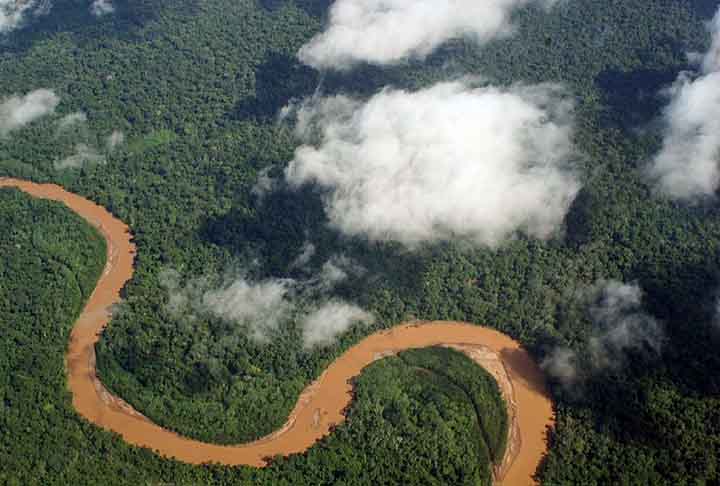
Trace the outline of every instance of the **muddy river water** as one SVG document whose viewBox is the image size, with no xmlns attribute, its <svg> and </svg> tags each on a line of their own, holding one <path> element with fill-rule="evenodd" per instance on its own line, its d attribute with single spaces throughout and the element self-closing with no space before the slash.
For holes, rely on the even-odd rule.
<svg viewBox="0 0 720 486">
<path fill-rule="evenodd" d="M 128 227 L 102 207 L 52 184 L 38 184 L 16 179 L 0 178 L 0 186 L 15 187 L 35 197 L 61 201 L 102 233 L 107 242 L 108 256 L 104 272 L 72 331 L 66 357 L 68 383 L 77 412 L 91 422 L 121 435 L 130 444 L 150 448 L 162 455 L 190 463 L 214 462 L 229 465 L 263 466 L 267 457 L 303 452 L 329 433 L 331 428 L 344 420 L 343 412 L 352 400 L 351 378 L 361 373 L 362 369 L 374 361 L 402 350 L 437 345 L 449 345 L 465 353 L 487 369 L 497 379 L 508 406 L 511 422 L 507 455 L 502 465 L 496 469 L 496 483 L 512 486 L 534 484 L 532 477 L 547 448 L 546 429 L 554 423 L 552 405 L 545 388 L 544 378 L 537 366 L 516 341 L 492 329 L 460 322 L 416 322 L 403 324 L 368 336 L 331 363 L 319 378 L 304 390 L 285 425 L 268 436 L 246 444 L 228 446 L 205 443 L 180 436 L 155 424 L 105 388 L 96 375 L 94 346 L 110 319 L 109 308 L 121 300 L 120 291 L 133 274 L 135 247 Z"/>
</svg>

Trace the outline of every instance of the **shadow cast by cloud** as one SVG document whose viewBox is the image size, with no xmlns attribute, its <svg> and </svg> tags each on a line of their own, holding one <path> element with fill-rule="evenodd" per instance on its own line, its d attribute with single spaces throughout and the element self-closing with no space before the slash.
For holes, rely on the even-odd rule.
<svg viewBox="0 0 720 486">
<path fill-rule="evenodd" d="M 286 188 L 282 188 L 269 193 L 260 201 L 256 201 L 255 211 L 249 212 L 244 209 L 234 209 L 224 215 L 207 220 L 201 230 L 201 237 L 218 245 L 230 248 L 235 255 L 246 253 L 259 258 L 265 274 L 276 276 L 288 276 L 288 272 L 301 250 L 303 243 L 310 238 L 324 241 L 329 244 L 338 237 L 327 228 L 325 215 L 319 195 L 311 187 L 306 187 L 296 191 Z"/>
<path fill-rule="evenodd" d="M 280 9 L 289 3 L 304 11 L 307 15 L 317 18 L 324 18 L 327 14 L 327 12 L 334 0 L 291 0 L 291 3 L 286 0 L 258 0 L 258 4 L 264 9 L 270 12 L 274 12 Z"/>
<path fill-rule="evenodd" d="M 243 208 L 233 209 L 224 215 L 208 219 L 200 230 L 200 238 L 226 248 L 240 260 L 251 264 L 255 260 L 257 272 L 253 277 L 262 278 L 306 278 L 310 275 L 318 275 L 323 265 L 333 257 L 347 257 L 363 270 L 335 286 L 334 295 L 364 305 L 377 287 L 386 285 L 396 290 L 411 300 L 420 293 L 420 276 L 424 267 L 422 258 L 417 252 L 410 252 L 399 244 L 384 242 L 373 242 L 361 237 L 347 237 L 330 225 L 323 206 L 322 194 L 318 188 L 308 185 L 296 190 L 281 186 L 255 202 L 254 210 L 248 211 Z M 297 261 L 306 243 L 312 243 L 314 252 L 307 262 L 298 266 Z"/>
<path fill-rule="evenodd" d="M 617 396 L 634 396 L 637 380 L 642 381 L 643 377 L 651 377 L 658 373 L 670 380 L 677 389 L 688 395 L 720 396 L 720 355 L 716 352 L 720 341 L 720 328 L 717 323 L 720 280 L 720 256 L 712 252 L 702 261 L 681 261 L 662 262 L 649 261 L 635 270 L 633 275 L 645 292 L 643 303 L 653 316 L 663 321 L 664 337 L 661 355 L 649 362 L 640 354 L 630 356 L 628 366 L 623 369 L 622 375 L 596 378 L 589 386 L 595 386 L 598 390 L 609 392 L 618 387 Z M 614 410 L 613 415 L 623 416 L 622 410 Z M 619 408 L 629 408 L 633 401 L 629 399 L 627 404 Z M 642 397 L 636 397 L 639 402 L 643 402 Z M 628 421 L 632 422 L 632 417 L 628 416 Z"/>
<path fill-rule="evenodd" d="M 718 7 L 718 2 L 715 0 L 690 0 L 689 2 L 692 8 L 696 13 L 699 17 L 708 19 L 713 16 L 716 11 Z"/>
<path fill-rule="evenodd" d="M 717 255 L 706 255 L 705 261 L 689 264 L 674 261 L 672 266 L 659 272 L 651 268 L 643 270 L 645 274 L 640 280 L 647 293 L 647 305 L 651 308 L 657 309 L 659 316 L 665 321 L 667 346 L 663 352 L 663 360 L 666 364 L 668 373 L 679 387 L 686 392 L 720 397 L 720 355 L 717 351 L 720 341 L 720 326 L 718 326 L 718 303 L 720 283 L 720 261 Z"/>
<path fill-rule="evenodd" d="M 660 114 L 663 107 L 667 104 L 660 93 L 662 89 L 672 84 L 681 70 L 689 68 L 686 66 L 682 66 L 672 70 L 662 70 L 644 69 L 628 72 L 624 72 L 613 69 L 601 72 L 595 79 L 595 83 L 602 96 L 603 104 L 606 108 L 603 118 L 603 123 L 629 130 L 640 127 L 650 122 Z"/>
<path fill-rule="evenodd" d="M 112 2 L 114 12 L 98 17 L 94 16 L 91 11 L 91 1 L 79 2 L 72 0 L 54 0 L 48 3 L 53 6 L 46 15 L 29 16 L 25 26 L 7 35 L 0 36 L 0 50 L 21 53 L 29 49 L 37 42 L 50 39 L 60 33 L 71 34 L 75 42 L 79 45 L 103 39 L 119 39 L 130 42 L 144 40 L 149 33 L 144 33 L 142 28 L 165 15 L 171 14 L 177 17 L 192 17 L 198 13 L 199 3 L 195 0 L 184 3 L 182 9 L 167 6 L 162 3 L 148 0 L 116 0 Z"/>
<path fill-rule="evenodd" d="M 539 394 L 544 395 L 548 394 L 548 389 L 542 385 L 544 381 L 542 374 L 536 363 L 527 351 L 519 349 L 510 349 L 506 348 L 500 351 L 500 356 L 503 362 L 512 376 L 513 381 L 518 381 L 532 391 Z"/>
<path fill-rule="evenodd" d="M 303 65 L 295 58 L 281 53 L 270 53 L 266 59 L 255 71 L 255 96 L 244 99 L 237 106 L 235 110 L 235 118 L 254 118 L 266 121 L 275 118 L 283 107 L 293 100 L 311 96 L 318 85 L 320 77 L 319 73 L 311 68 Z"/>
</svg>

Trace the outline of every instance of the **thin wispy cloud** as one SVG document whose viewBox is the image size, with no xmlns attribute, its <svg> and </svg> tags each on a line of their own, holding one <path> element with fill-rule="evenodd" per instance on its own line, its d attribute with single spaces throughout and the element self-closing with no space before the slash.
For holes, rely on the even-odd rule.
<svg viewBox="0 0 720 486">
<path fill-rule="evenodd" d="M 56 170 L 60 170 L 83 167 L 87 164 L 105 163 L 105 157 L 95 148 L 84 143 L 77 143 L 74 147 L 74 152 L 70 155 L 61 159 L 56 160 L 53 165 Z"/>
<path fill-rule="evenodd" d="M 14 95 L 0 100 L 0 136 L 4 136 L 13 131 L 21 128 L 41 118 L 53 113 L 60 102 L 60 98 L 51 90 L 45 89 L 39 89 L 24 95 Z"/>
<path fill-rule="evenodd" d="M 75 112 L 64 116 L 57 122 L 58 130 L 63 131 L 69 129 L 77 125 L 87 122 L 87 115 L 82 112 Z"/>
<path fill-rule="evenodd" d="M 0 35 L 5 34 L 22 27 L 30 17 L 46 15 L 50 10 L 53 4 L 48 0 L 0 0 Z"/>
<path fill-rule="evenodd" d="M 192 319 L 204 315 L 209 315 L 237 325 L 237 331 L 242 332 L 252 339 L 261 343 L 270 341 L 283 331 L 283 327 L 294 323 L 300 328 L 304 347 L 309 348 L 331 344 L 354 324 L 368 324 L 374 321 L 373 315 L 354 304 L 331 296 L 332 290 L 352 274 L 360 274 L 365 270 L 345 256 L 335 256 L 328 260 L 317 273 L 304 279 L 272 278 L 259 280 L 244 276 L 227 277 L 219 284 L 207 277 L 192 279 L 182 286 L 178 272 L 166 271 L 161 274 L 161 284 L 168 292 L 167 311 L 176 318 Z M 307 249 L 295 260 L 301 261 Z"/>
<path fill-rule="evenodd" d="M 123 144 L 125 141 L 125 136 L 123 132 L 118 130 L 114 130 L 111 134 L 107 136 L 105 140 L 108 151 L 112 151 Z"/>
<path fill-rule="evenodd" d="M 625 366 L 629 352 L 639 352 L 651 356 L 656 356 L 660 354 L 665 333 L 660 322 L 645 312 L 642 307 L 643 290 L 636 284 L 628 284 L 612 280 L 600 282 L 586 291 L 580 300 L 584 306 L 592 324 L 589 336 L 584 344 L 584 352 L 580 353 L 567 347 L 558 347 L 552 350 L 540 365 L 551 376 L 566 386 L 574 385 L 595 374 L 607 370 L 617 370 Z"/>
<path fill-rule="evenodd" d="M 95 17 L 100 17 L 111 14 L 115 12 L 115 8 L 111 0 L 94 0 L 91 6 L 91 12 Z"/>
<path fill-rule="evenodd" d="M 303 340 L 305 347 L 312 347 L 318 345 L 327 345 L 332 343 L 354 323 L 361 323 L 370 324 L 374 322 L 374 316 L 361 308 L 355 305 L 340 301 L 330 301 L 321 305 L 302 319 L 301 324 L 303 335 Z"/>
</svg>

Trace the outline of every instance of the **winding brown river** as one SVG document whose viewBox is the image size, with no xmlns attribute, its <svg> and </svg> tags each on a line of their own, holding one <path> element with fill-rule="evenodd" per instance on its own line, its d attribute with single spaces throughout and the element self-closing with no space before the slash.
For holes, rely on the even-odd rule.
<svg viewBox="0 0 720 486">
<path fill-rule="evenodd" d="M 132 276 L 135 248 L 128 227 L 102 207 L 52 184 L 38 184 L 16 179 L 0 178 L 0 187 L 15 187 L 37 198 L 61 201 L 101 232 L 107 241 L 108 257 L 104 272 L 72 331 L 66 357 L 68 382 L 77 412 L 96 425 L 120 434 L 130 444 L 150 448 L 164 456 L 195 464 L 210 462 L 232 465 L 264 466 L 268 457 L 303 452 L 329 433 L 331 428 L 344 420 L 343 412 L 352 399 L 350 380 L 373 361 L 406 349 L 440 345 L 451 346 L 465 353 L 487 369 L 497 379 L 508 406 L 511 422 L 508 451 L 502 465 L 495 470 L 497 483 L 511 486 L 534 484 L 533 476 L 546 450 L 546 431 L 554 422 L 553 411 L 540 370 L 518 343 L 507 336 L 491 329 L 465 323 L 449 322 L 408 323 L 368 336 L 331 363 L 322 375 L 304 390 L 285 425 L 267 437 L 245 444 L 230 446 L 211 444 L 185 438 L 155 424 L 106 389 L 96 375 L 94 346 L 110 318 L 109 308 L 121 300 L 120 291 Z"/>
</svg>

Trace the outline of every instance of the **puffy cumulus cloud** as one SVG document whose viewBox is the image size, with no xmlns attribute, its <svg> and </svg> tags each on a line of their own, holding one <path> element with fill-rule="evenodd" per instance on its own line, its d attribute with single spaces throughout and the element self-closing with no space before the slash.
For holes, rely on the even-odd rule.
<svg viewBox="0 0 720 486">
<path fill-rule="evenodd" d="M 316 36 L 299 50 L 300 61 L 319 69 L 329 68 L 344 69 L 359 61 L 377 64 L 388 64 L 410 57 L 424 57 L 447 40 L 464 36 L 481 43 L 511 33 L 509 18 L 515 8 L 539 0 L 449 0 L 445 1 L 429 0 L 337 0 L 332 6 L 329 13 L 329 24 L 325 31 Z M 552 4 L 549 0 L 539 1 L 545 5 Z"/>
<path fill-rule="evenodd" d="M 330 296 L 330 292 L 352 272 L 356 273 L 361 271 L 359 266 L 345 257 L 332 257 L 315 276 L 300 280 L 292 279 L 268 279 L 256 281 L 244 276 L 225 279 L 224 283 L 217 285 L 208 277 L 193 279 L 182 285 L 180 276 L 176 271 L 166 270 L 159 276 L 161 286 L 167 289 L 169 295 L 166 309 L 173 317 L 194 320 L 200 315 L 211 315 L 239 325 L 249 337 L 259 342 L 267 342 L 280 332 L 283 325 L 294 322 L 300 326 L 305 348 L 329 344 L 354 323 L 369 323 L 373 321 L 372 315 L 355 305 Z"/>
<path fill-rule="evenodd" d="M 654 318 L 642 311 L 642 289 L 636 284 L 627 284 L 612 280 L 599 282 L 583 296 L 583 305 L 586 305 L 593 327 L 586 344 L 586 352 L 581 355 L 576 351 L 566 347 L 555 348 L 540 364 L 549 374 L 565 385 L 575 384 L 583 378 L 604 370 L 617 370 L 625 364 L 629 351 L 644 352 L 651 356 L 660 354 L 664 335 L 661 324 Z"/>
<path fill-rule="evenodd" d="M 94 16 L 99 17 L 113 13 L 116 10 L 111 0 L 94 0 L 91 6 L 91 12 Z"/>
<path fill-rule="evenodd" d="M 301 320 L 301 324 L 303 336 L 303 342 L 306 347 L 312 347 L 318 345 L 326 345 L 330 344 L 340 335 L 346 331 L 352 325 L 357 323 L 370 324 L 374 321 L 374 317 L 370 314 L 357 306 L 338 301 L 329 301 L 310 313 Z"/>
<path fill-rule="evenodd" d="M 664 111 L 665 130 L 662 148 L 654 159 L 649 172 L 660 191 L 673 198 L 687 200 L 702 196 L 713 196 L 720 182 L 720 10 L 711 22 L 712 46 L 704 56 L 694 56 L 701 63 L 699 73 L 682 72 L 672 87 L 667 92 L 671 100 Z"/>
<path fill-rule="evenodd" d="M 75 145 L 73 154 L 67 157 L 54 161 L 54 167 L 56 170 L 60 170 L 72 168 L 78 168 L 90 163 L 104 163 L 105 159 L 103 155 L 98 152 L 95 148 L 83 143 L 79 143 Z"/>
<path fill-rule="evenodd" d="M 4 136 L 12 131 L 23 127 L 28 124 L 54 112 L 60 101 L 60 99 L 53 91 L 45 89 L 38 89 L 23 96 L 19 95 L 15 95 L 5 98 L 0 101 L 0 136 Z"/>
<path fill-rule="evenodd" d="M 23 25 L 28 15 L 37 16 L 44 15 L 48 13 L 51 7 L 49 0 L 0 0 L 0 34 L 7 33 L 20 27 Z"/>
<path fill-rule="evenodd" d="M 578 180 L 565 167 L 572 154 L 572 103 L 563 98 L 560 88 L 551 85 L 498 87 L 474 87 L 472 80 L 442 83 L 417 92 L 385 89 L 364 103 L 340 95 L 312 101 L 297 109 L 297 134 L 308 143 L 298 148 L 285 173 L 291 187 L 314 182 L 327 189 L 325 203 L 331 223 L 349 235 L 365 235 L 373 240 L 395 240 L 411 246 L 424 241 L 463 238 L 487 245 L 497 245 L 517 230 L 545 239 L 558 228 L 579 188 Z"/>
</svg>

